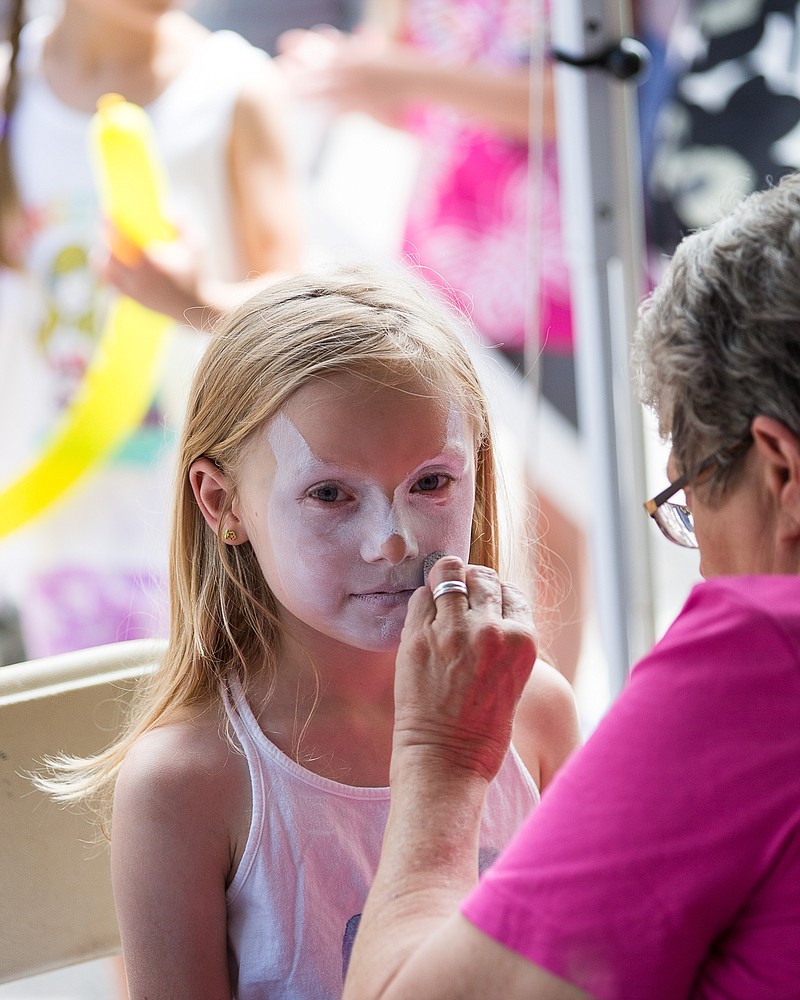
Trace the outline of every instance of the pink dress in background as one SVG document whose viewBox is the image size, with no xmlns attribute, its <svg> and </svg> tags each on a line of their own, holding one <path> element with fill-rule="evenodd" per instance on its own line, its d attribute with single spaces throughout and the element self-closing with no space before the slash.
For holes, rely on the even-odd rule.
<svg viewBox="0 0 800 1000">
<path fill-rule="evenodd" d="M 556 155 L 554 144 L 546 143 L 542 153 L 542 174 L 530 180 L 542 186 L 533 236 L 535 255 L 528 241 L 529 209 L 528 145 L 442 105 L 417 109 L 408 125 L 421 141 L 422 159 L 409 210 L 403 250 L 407 258 L 422 267 L 424 276 L 466 308 L 485 340 L 513 352 L 522 352 L 536 265 L 541 269 L 540 340 L 545 350 L 571 354 L 572 338 L 568 273 L 562 251 Z M 528 65 L 532 37 L 531 6 L 527 0 L 408 0 L 406 7 L 405 41 L 439 61 L 509 71 Z"/>
</svg>

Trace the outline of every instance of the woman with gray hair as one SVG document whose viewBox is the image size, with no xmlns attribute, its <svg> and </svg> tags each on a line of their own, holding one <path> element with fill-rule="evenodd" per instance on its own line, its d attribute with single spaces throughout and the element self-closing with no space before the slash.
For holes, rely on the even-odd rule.
<svg viewBox="0 0 800 1000">
<path fill-rule="evenodd" d="M 702 481 L 702 496 L 715 510 L 731 494 L 765 416 L 796 433 L 800 430 L 800 176 L 794 175 L 776 188 L 750 196 L 738 209 L 711 228 L 694 234 L 680 245 L 664 278 L 641 309 L 633 355 L 642 401 L 657 414 L 661 435 L 672 442 L 671 468 L 681 473 L 669 490 L 645 505 L 665 535 L 681 545 L 698 546 L 687 506 L 668 503 L 669 495 Z M 752 563 L 742 550 L 740 563 L 715 571 L 701 551 L 704 576 L 736 572 L 775 572 L 768 567 Z"/>
<path fill-rule="evenodd" d="M 654 409 L 673 446 L 667 469 L 673 484 L 645 506 L 668 539 L 700 550 L 703 576 L 665 637 L 634 667 L 628 685 L 587 743 L 563 768 L 537 810 L 491 869 L 477 883 L 477 828 L 486 787 L 503 760 L 514 705 L 525 681 L 531 633 L 520 597 L 512 588 L 452 557 L 440 561 L 410 603 L 397 663 L 391 811 L 379 870 L 363 915 L 345 990 L 346 1000 L 379 997 L 462 998 L 650 1000 L 800 998 L 800 249 L 800 175 L 744 200 L 728 218 L 682 242 L 661 284 L 642 307 L 634 354 L 644 402 Z M 439 596 L 444 581 L 462 585 Z"/>
</svg>

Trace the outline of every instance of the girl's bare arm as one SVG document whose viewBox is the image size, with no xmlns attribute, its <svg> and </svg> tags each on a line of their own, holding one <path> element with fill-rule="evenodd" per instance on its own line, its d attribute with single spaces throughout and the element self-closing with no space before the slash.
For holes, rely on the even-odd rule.
<svg viewBox="0 0 800 1000">
<path fill-rule="evenodd" d="M 352 34 L 293 31 L 286 34 L 282 41 L 285 51 L 280 60 L 297 92 L 302 96 L 329 101 L 340 111 L 359 110 L 391 125 L 402 125 L 407 108 L 421 104 L 446 105 L 516 138 L 527 140 L 531 129 L 531 73 L 527 66 L 498 70 L 476 64 L 449 63 L 437 60 L 407 44 L 374 31 Z M 535 117 L 544 138 L 551 139 L 555 136 L 555 110 L 551 68 L 544 69 L 540 96 L 541 106 Z"/>
<path fill-rule="evenodd" d="M 571 686 L 557 670 L 545 661 L 538 660 L 520 701 L 515 717 L 513 732 L 514 744 L 542 792 L 572 752 L 580 746 L 581 739 L 576 700 Z"/>
<path fill-rule="evenodd" d="M 113 886 L 131 1000 L 162 1000 L 189 997 L 205 1000 L 230 1000 L 226 934 L 226 885 L 231 868 L 236 819 L 241 816 L 242 758 L 231 752 L 215 725 L 188 722 L 161 727 L 141 737 L 124 763 L 115 792 L 111 851 Z"/>
</svg>

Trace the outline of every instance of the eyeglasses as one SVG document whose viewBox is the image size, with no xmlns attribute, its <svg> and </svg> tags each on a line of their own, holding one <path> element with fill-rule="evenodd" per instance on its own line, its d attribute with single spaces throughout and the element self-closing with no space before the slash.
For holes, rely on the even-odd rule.
<svg viewBox="0 0 800 1000">
<path fill-rule="evenodd" d="M 671 541 L 683 547 L 697 549 L 698 545 L 692 515 L 688 507 L 684 504 L 668 502 L 673 497 L 715 464 L 732 459 L 747 450 L 753 441 L 749 431 L 747 437 L 735 445 L 727 448 L 717 450 L 655 497 L 645 502 L 644 508 L 658 526 L 663 535 Z"/>
</svg>

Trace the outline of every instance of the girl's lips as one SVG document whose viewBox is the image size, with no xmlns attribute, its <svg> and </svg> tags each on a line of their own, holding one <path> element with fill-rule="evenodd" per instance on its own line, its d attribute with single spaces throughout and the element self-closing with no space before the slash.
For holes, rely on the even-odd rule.
<svg viewBox="0 0 800 1000">
<path fill-rule="evenodd" d="M 361 601 L 382 606 L 395 606 L 407 603 L 413 591 L 412 589 L 404 589 L 393 591 L 379 591 L 353 594 L 352 596 Z"/>
</svg>

